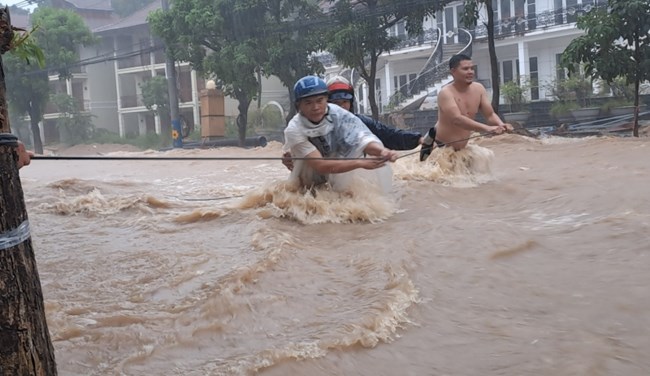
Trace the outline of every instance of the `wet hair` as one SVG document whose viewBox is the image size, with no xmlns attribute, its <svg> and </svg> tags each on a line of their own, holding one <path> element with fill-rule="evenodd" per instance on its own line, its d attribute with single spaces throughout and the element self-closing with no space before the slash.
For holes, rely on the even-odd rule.
<svg viewBox="0 0 650 376">
<path fill-rule="evenodd" d="M 462 61 L 469 60 L 472 58 L 467 55 L 463 54 L 458 54 L 453 56 L 452 56 L 449 61 L 449 66 L 450 70 L 458 67 Z"/>
</svg>

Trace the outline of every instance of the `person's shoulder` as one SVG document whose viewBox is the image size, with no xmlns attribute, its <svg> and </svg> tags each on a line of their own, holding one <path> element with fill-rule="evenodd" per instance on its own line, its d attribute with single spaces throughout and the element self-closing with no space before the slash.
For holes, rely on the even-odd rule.
<svg viewBox="0 0 650 376">
<path fill-rule="evenodd" d="M 473 90 L 485 91 L 486 90 L 483 84 L 479 82 L 475 81 L 473 81 L 470 86 Z"/>
<path fill-rule="evenodd" d="M 366 115 L 362 114 L 355 114 L 355 116 L 361 120 L 364 124 L 368 124 L 370 123 L 374 124 L 375 122 L 376 121 L 372 118 Z"/>
<path fill-rule="evenodd" d="M 299 114 L 295 114 L 289 121 L 286 127 L 285 128 L 285 132 L 290 131 L 288 132 L 295 131 L 300 125 L 300 116 Z"/>
<path fill-rule="evenodd" d="M 443 97 L 450 96 L 448 95 L 453 95 L 453 82 L 445 85 L 439 90 L 438 95 L 437 93 L 438 98 Z"/>
</svg>

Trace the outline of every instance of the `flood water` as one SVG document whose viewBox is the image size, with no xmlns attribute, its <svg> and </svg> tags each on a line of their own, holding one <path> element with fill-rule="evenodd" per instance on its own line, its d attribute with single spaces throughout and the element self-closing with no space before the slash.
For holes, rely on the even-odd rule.
<svg viewBox="0 0 650 376">
<path fill-rule="evenodd" d="M 427 163 L 417 162 L 417 155 L 404 157 L 394 164 L 394 191 L 389 199 L 364 190 L 349 194 L 294 192 L 282 185 L 289 172 L 277 161 L 39 161 L 20 171 L 32 230 L 32 238 L 44 293 L 46 312 L 60 375 L 646 375 L 650 374 L 650 162 L 650 138 L 531 139 L 512 134 L 478 141 L 464 153 L 434 152 Z M 273 143 L 265 148 L 173 151 L 112 154 L 117 156 L 280 157 L 281 145 Z"/>
</svg>

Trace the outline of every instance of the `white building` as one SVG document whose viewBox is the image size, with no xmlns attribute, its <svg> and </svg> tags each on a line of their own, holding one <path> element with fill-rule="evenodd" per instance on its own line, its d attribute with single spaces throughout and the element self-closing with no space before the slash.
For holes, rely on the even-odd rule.
<svg viewBox="0 0 650 376">
<path fill-rule="evenodd" d="M 376 83 L 378 105 L 385 112 L 393 108 L 424 109 L 435 107 L 435 100 L 430 101 L 441 87 L 452 79 L 448 74 L 448 60 L 454 54 L 460 52 L 470 55 L 476 66 L 476 79 L 490 91 L 492 87 L 486 28 L 487 19 L 484 7 L 477 28 L 471 30 L 462 24 L 463 1 L 459 0 L 451 3 L 438 13 L 434 19 L 425 19 L 424 24 L 425 34 L 421 37 L 410 37 L 402 24 L 395 26 L 391 33 L 403 37 L 404 41 L 399 49 L 384 54 L 380 57 Z M 605 4 L 607 0 L 493 0 L 496 42 L 495 43 L 501 83 L 519 78 L 537 84 L 530 88 L 529 98 L 533 101 L 551 99 L 551 93 L 544 89 L 545 84 L 563 75 L 564 71 L 558 68 L 559 57 L 572 40 L 584 32 L 575 27 L 578 15 Z M 326 63 L 327 75 L 341 74 L 355 77 L 354 72 L 338 65 L 331 56 L 323 56 L 321 60 Z M 367 84 L 357 80 L 357 96 L 360 101 L 360 111 L 368 113 Z M 398 98 L 391 103 L 391 98 L 399 92 Z"/>
</svg>

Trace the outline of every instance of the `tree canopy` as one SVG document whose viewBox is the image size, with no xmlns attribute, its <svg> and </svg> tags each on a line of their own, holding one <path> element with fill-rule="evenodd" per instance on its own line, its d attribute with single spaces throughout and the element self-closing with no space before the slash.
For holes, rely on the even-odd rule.
<svg viewBox="0 0 650 376">
<path fill-rule="evenodd" d="M 240 141 L 242 145 L 246 134 L 248 107 L 258 94 L 259 85 L 258 74 L 275 75 L 288 87 L 292 88 L 297 78 L 313 71 L 317 66 L 310 57 L 316 47 L 312 43 L 315 39 L 304 33 L 295 32 L 285 25 L 288 21 L 312 14 L 316 8 L 308 0 L 252 0 L 244 2 L 235 0 L 217 0 L 213 1 L 195 0 L 173 0 L 169 11 L 155 11 L 149 18 L 153 31 L 167 43 L 175 59 L 189 62 L 206 77 L 213 77 L 225 94 L 237 99 L 239 114 L 237 120 Z"/>
<path fill-rule="evenodd" d="M 41 48 L 48 68 L 40 69 L 34 64 L 24 59 L 25 55 L 20 53 L 14 56 L 8 56 L 5 62 L 5 71 L 8 90 L 7 98 L 12 109 L 20 116 L 29 115 L 30 117 L 34 146 L 36 153 L 43 153 L 43 148 L 38 123 L 42 120 L 45 108 L 49 100 L 49 85 L 48 72 L 57 72 L 62 79 L 71 76 L 71 67 L 79 58 L 79 46 L 93 43 L 95 39 L 79 15 L 71 11 L 46 7 L 38 7 L 33 14 L 32 21 L 35 26 L 35 30 L 32 34 L 35 45 Z M 23 47 L 33 48 L 30 41 Z M 36 61 L 40 60 L 37 56 Z"/>
<path fill-rule="evenodd" d="M 158 0 L 111 0 L 111 5 L 117 14 L 124 17 L 133 13 Z"/>
<path fill-rule="evenodd" d="M 375 85 L 378 58 L 382 54 L 395 49 L 399 42 L 398 38 L 389 34 L 388 30 L 401 22 L 405 22 L 405 27 L 410 35 L 417 35 L 423 33 L 423 24 L 425 16 L 434 17 L 436 12 L 444 7 L 451 0 L 431 0 L 427 1 L 415 0 L 408 1 L 400 0 L 330 0 L 334 5 L 333 17 L 335 21 L 329 31 L 326 49 L 334 55 L 345 66 L 357 69 L 360 75 L 368 84 L 369 93 L 368 97 L 373 117 L 377 118 L 379 114 L 379 109 L 376 102 Z"/>
<path fill-rule="evenodd" d="M 32 17 L 32 23 L 37 26 L 35 36 L 38 44 L 42 49 L 46 57 L 46 62 L 49 69 L 58 73 L 62 79 L 70 76 L 71 65 L 79 60 L 79 47 L 94 44 L 96 40 L 92 33 L 85 24 L 83 19 L 73 11 L 48 7 L 38 7 Z"/>
<path fill-rule="evenodd" d="M 586 74 L 594 78 L 600 78 L 611 83 L 619 77 L 624 77 L 628 84 L 634 84 L 635 90 L 635 110 L 633 133 L 638 137 L 638 123 L 639 93 L 640 83 L 650 78 L 650 3 L 646 0 L 610 0 L 607 8 L 596 8 L 579 17 L 577 24 L 579 29 L 585 30 L 585 34 L 573 40 L 564 51 L 562 57 L 562 65 L 574 72 L 582 66 Z"/>
</svg>

